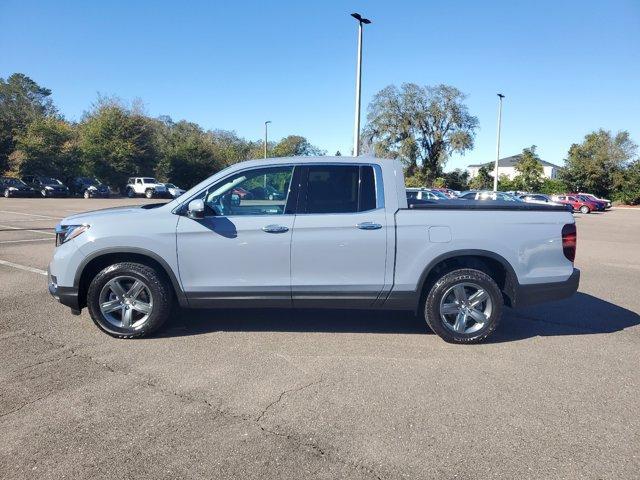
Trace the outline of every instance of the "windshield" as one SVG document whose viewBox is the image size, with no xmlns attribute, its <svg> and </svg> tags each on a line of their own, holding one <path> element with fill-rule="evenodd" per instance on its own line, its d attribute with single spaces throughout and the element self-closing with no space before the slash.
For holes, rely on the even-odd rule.
<svg viewBox="0 0 640 480">
<path fill-rule="evenodd" d="M 168 188 L 178 188 L 174 185 L 175 184 L 167 183 L 164 185 Z"/>
<path fill-rule="evenodd" d="M 434 190 L 430 190 L 430 193 L 441 199 L 448 199 L 448 198 L 445 194 L 440 191 Z"/>
<path fill-rule="evenodd" d="M 84 185 L 89 186 L 98 186 L 102 184 L 99 180 L 86 177 L 79 177 L 78 182 Z"/>
<path fill-rule="evenodd" d="M 40 177 L 40 180 L 42 184 L 47 185 L 62 185 L 62 182 L 54 178 L 48 177 Z"/>
<path fill-rule="evenodd" d="M 143 183 L 148 184 L 154 184 L 159 183 L 153 178 L 143 178 Z"/>
</svg>

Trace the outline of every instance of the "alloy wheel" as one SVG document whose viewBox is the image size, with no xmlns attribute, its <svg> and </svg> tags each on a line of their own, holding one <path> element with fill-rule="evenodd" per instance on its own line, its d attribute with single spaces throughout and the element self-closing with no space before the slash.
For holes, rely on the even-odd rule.
<svg viewBox="0 0 640 480">
<path fill-rule="evenodd" d="M 149 287 L 140 279 L 129 276 L 118 276 L 108 281 L 102 289 L 99 296 L 99 308 L 105 319 L 112 325 L 119 328 L 130 330 L 137 330 L 143 326 L 153 311 L 153 299 Z"/>
<path fill-rule="evenodd" d="M 444 294 L 440 302 L 439 312 L 444 324 L 450 330 L 458 334 L 466 334 L 473 333 L 483 328 L 487 323 L 491 316 L 493 308 L 493 303 L 487 291 L 478 284 L 470 282 L 464 282 L 451 286 Z"/>
</svg>

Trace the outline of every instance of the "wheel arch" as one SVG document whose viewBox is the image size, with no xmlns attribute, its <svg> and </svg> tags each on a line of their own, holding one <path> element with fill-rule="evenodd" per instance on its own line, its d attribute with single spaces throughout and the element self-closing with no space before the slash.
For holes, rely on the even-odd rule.
<svg viewBox="0 0 640 480">
<path fill-rule="evenodd" d="M 175 272 L 163 258 L 151 251 L 141 248 L 129 248 L 110 248 L 97 251 L 86 257 L 77 270 L 74 280 L 74 285 L 78 290 L 78 300 L 80 308 L 84 308 L 86 304 L 87 291 L 92 278 L 100 271 L 107 266 L 116 263 L 128 261 L 138 263 L 149 266 L 156 269 L 168 279 L 179 303 L 182 306 L 188 306 L 188 303 Z"/>
<path fill-rule="evenodd" d="M 503 257 L 497 253 L 485 250 L 469 249 L 448 252 L 433 259 L 425 268 L 422 273 L 418 284 L 419 302 L 418 308 L 422 305 L 424 297 L 431 285 L 440 277 L 450 271 L 460 268 L 473 268 L 482 271 L 490 276 L 495 280 L 503 294 L 506 305 L 511 306 L 516 303 L 516 295 L 518 282 L 516 273 L 511 264 Z"/>
</svg>

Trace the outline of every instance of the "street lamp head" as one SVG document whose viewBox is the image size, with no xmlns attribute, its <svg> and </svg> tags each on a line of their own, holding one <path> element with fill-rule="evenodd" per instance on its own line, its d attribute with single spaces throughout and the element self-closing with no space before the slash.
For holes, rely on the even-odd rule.
<svg viewBox="0 0 640 480">
<path fill-rule="evenodd" d="M 350 15 L 361 23 L 365 24 L 369 24 L 372 22 L 368 19 L 364 18 L 359 14 L 357 13 L 353 13 Z"/>
<path fill-rule="evenodd" d="M 265 123 L 264 121 L 265 125 L 272 123 L 272 121 L 265 121 Z"/>
<path fill-rule="evenodd" d="M 497 94 L 497 95 L 500 99 L 505 98 L 505 95 L 504 95 L 500 93 Z"/>
</svg>

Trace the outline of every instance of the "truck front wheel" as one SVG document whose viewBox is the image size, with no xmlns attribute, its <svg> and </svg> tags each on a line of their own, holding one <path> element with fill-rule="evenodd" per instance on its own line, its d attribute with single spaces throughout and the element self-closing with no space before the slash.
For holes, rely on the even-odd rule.
<svg viewBox="0 0 640 480">
<path fill-rule="evenodd" d="M 497 327 L 502 315 L 503 299 L 501 291 L 493 278 L 480 270 L 470 269 L 458 269 L 444 275 L 435 282 L 428 293 L 424 310 L 425 319 L 430 328 L 438 335 L 446 341 L 452 343 L 477 343 L 487 338 Z"/>
<path fill-rule="evenodd" d="M 154 196 L 154 190 L 152 189 L 147 189 L 145 193 L 146 198 L 149 199 L 153 198 Z"/>
<path fill-rule="evenodd" d="M 119 338 L 134 338 L 148 335 L 158 330 L 168 318 L 171 312 L 173 297 L 171 288 L 167 279 L 153 268 L 139 263 L 122 262 L 106 267 L 91 281 L 87 294 L 87 304 L 91 318 L 100 329 L 110 335 Z"/>
</svg>

